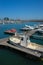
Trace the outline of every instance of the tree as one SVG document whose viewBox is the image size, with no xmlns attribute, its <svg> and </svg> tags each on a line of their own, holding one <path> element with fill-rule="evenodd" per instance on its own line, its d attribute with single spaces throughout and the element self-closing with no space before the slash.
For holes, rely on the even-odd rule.
<svg viewBox="0 0 43 65">
<path fill-rule="evenodd" d="M 4 20 L 8 21 L 10 19 L 7 17 L 5 17 Z"/>
</svg>

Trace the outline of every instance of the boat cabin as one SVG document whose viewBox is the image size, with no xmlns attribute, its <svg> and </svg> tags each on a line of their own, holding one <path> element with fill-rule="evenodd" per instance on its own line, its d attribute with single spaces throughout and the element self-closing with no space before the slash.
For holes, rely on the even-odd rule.
<svg viewBox="0 0 43 65">
<path fill-rule="evenodd" d="M 21 37 L 21 40 L 20 45 L 25 47 L 29 44 L 27 43 L 30 43 L 30 40 L 28 36 L 26 35 L 25 35 Z"/>
</svg>

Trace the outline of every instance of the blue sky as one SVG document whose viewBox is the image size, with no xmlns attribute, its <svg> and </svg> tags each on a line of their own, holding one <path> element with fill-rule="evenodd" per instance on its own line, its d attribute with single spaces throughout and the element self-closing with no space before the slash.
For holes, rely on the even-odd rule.
<svg viewBox="0 0 43 65">
<path fill-rule="evenodd" d="M 9 17 L 9 18 L 20 19 L 43 19 L 43 0 L 0 0 L 0 18 Z"/>
</svg>

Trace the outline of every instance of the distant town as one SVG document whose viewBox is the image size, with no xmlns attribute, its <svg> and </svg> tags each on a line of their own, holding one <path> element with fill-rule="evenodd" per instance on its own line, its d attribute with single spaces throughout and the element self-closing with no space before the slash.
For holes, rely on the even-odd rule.
<svg viewBox="0 0 43 65">
<path fill-rule="evenodd" d="M 16 20 L 8 18 L 9 17 L 4 17 L 6 18 L 0 19 L 0 24 L 4 24 L 13 23 L 17 23 L 28 22 L 43 22 L 43 20 L 36 19 L 35 21 L 35 19 L 27 20 L 16 19 Z"/>
</svg>

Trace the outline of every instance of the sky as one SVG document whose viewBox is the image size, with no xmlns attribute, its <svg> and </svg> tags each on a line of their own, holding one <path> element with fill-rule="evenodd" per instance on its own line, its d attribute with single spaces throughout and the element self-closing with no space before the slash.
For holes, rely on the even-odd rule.
<svg viewBox="0 0 43 65">
<path fill-rule="evenodd" d="M 0 18 L 8 17 L 14 19 L 30 19 L 28 20 L 33 19 L 43 19 L 43 0 L 0 0 Z"/>
</svg>

